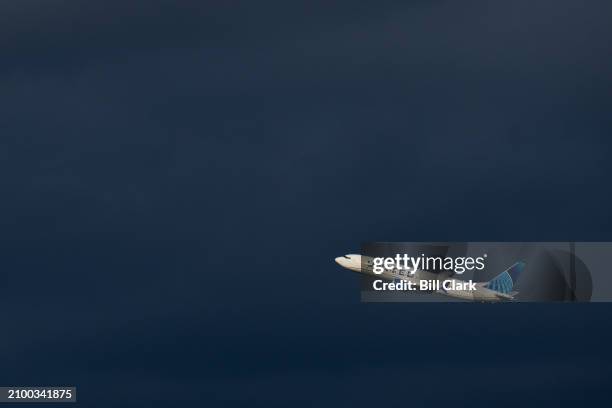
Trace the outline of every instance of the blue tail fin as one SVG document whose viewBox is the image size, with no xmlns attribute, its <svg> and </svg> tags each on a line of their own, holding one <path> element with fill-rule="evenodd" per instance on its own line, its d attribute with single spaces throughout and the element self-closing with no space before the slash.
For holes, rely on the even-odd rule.
<svg viewBox="0 0 612 408">
<path fill-rule="evenodd" d="M 525 262 L 519 261 L 503 272 L 502 272 L 483 286 L 487 288 L 501 293 L 508 294 L 512 291 L 514 284 L 518 281 L 519 277 L 525 266 Z"/>
</svg>

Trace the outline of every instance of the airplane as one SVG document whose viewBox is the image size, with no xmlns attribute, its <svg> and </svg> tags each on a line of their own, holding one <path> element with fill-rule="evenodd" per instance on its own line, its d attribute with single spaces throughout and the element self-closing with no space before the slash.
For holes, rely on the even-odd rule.
<svg viewBox="0 0 612 408">
<path fill-rule="evenodd" d="M 342 257 L 335 258 L 336 263 L 343 267 L 352 271 L 396 282 L 411 282 L 417 289 L 423 279 L 432 282 L 429 287 L 434 289 L 428 292 L 438 293 L 448 296 L 465 300 L 487 302 L 512 301 L 518 293 L 513 288 L 526 264 L 520 260 L 489 281 L 472 283 L 470 288 L 467 281 L 451 278 L 452 272 L 435 273 L 419 270 L 401 270 L 396 269 L 386 270 L 381 274 L 374 274 L 372 266 L 373 262 L 372 258 L 366 257 L 362 260 L 362 256 L 357 254 L 349 254 Z"/>
</svg>

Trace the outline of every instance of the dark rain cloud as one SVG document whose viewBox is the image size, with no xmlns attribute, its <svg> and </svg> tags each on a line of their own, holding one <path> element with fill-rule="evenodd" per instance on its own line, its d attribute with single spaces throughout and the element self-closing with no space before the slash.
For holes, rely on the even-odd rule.
<svg viewBox="0 0 612 408">
<path fill-rule="evenodd" d="M 466 392 L 477 402 L 500 401 L 479 383 L 492 387 L 494 367 L 507 367 L 499 381 L 520 377 L 519 389 L 535 401 L 559 402 L 562 388 L 569 404 L 588 391 L 593 399 L 601 395 L 601 377 L 610 373 L 600 356 L 610 338 L 606 307 L 562 309 L 552 306 L 505 308 L 358 304 L 358 279 L 334 265 L 333 257 L 357 250 L 363 240 L 609 240 L 609 109 L 611 54 L 608 2 L 514 2 L 505 5 L 482 2 L 383 2 L 371 7 L 345 2 L 273 3 L 160 1 L 5 2 L 0 6 L 1 90 L 0 209 L 3 282 L 0 295 L 5 325 L 2 356 L 7 363 L 2 383 L 74 383 L 83 390 L 81 400 L 88 406 L 120 406 L 102 393 L 100 384 L 123 396 L 125 383 L 137 384 L 137 397 L 125 395 L 133 406 L 165 405 L 180 391 L 184 405 L 213 401 L 238 406 L 251 399 L 286 405 L 309 393 L 312 399 L 331 393 L 329 401 L 372 401 L 353 392 L 385 375 L 433 392 L 435 371 L 455 379 L 448 392 Z M 410 401 L 400 392 L 379 397 L 389 404 Z"/>
</svg>

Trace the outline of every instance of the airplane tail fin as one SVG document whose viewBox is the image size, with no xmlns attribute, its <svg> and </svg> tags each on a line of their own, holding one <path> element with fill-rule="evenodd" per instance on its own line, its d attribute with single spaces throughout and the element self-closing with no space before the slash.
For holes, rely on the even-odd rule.
<svg viewBox="0 0 612 408">
<path fill-rule="evenodd" d="M 502 293 L 507 294 L 511 294 L 513 287 L 519 279 L 521 273 L 525 266 L 525 262 L 519 261 L 503 272 L 498 275 L 494 278 L 485 284 L 484 287 Z"/>
</svg>

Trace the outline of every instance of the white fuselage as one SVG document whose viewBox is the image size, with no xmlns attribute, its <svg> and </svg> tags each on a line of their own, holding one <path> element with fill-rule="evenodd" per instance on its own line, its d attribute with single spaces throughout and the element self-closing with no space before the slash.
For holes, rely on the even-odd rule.
<svg viewBox="0 0 612 408">
<path fill-rule="evenodd" d="M 383 280 L 412 282 L 413 287 L 419 288 L 423 281 L 427 281 L 426 285 L 427 290 L 460 299 L 472 301 L 497 302 L 510 299 L 512 297 L 489 289 L 483 286 L 487 282 L 480 282 L 469 284 L 465 281 L 448 277 L 442 279 L 439 274 L 418 270 L 397 270 L 399 269 L 385 270 L 379 274 L 373 273 L 371 258 L 360 256 L 362 255 L 350 254 L 343 257 L 339 257 L 335 259 L 338 264 L 347 269 Z"/>
</svg>

